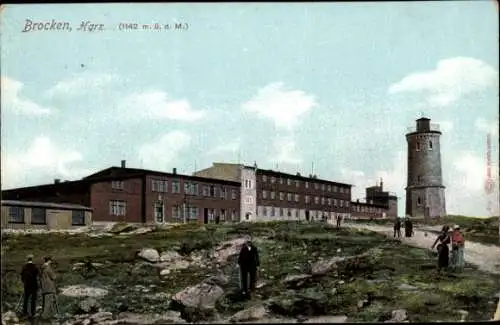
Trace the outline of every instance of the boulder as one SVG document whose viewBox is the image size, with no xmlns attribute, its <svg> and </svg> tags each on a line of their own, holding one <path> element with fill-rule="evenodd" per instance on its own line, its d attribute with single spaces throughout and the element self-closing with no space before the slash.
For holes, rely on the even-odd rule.
<svg viewBox="0 0 500 325">
<path fill-rule="evenodd" d="M 94 298 L 87 298 L 79 303 L 79 312 L 82 313 L 88 314 L 90 313 L 94 313 L 98 312 L 99 308 L 99 304 L 97 300 Z"/>
<path fill-rule="evenodd" d="M 157 250 L 156 249 L 148 248 L 144 248 L 146 249 L 142 249 L 138 254 L 138 258 L 139 257 L 147 261 L 152 263 L 156 263 L 160 260 L 160 256 Z"/>
<path fill-rule="evenodd" d="M 398 289 L 405 291 L 413 291 L 418 290 L 418 287 L 413 286 L 405 283 L 404 283 L 400 285 L 399 284 Z"/>
<path fill-rule="evenodd" d="M 138 228 L 136 225 L 124 223 L 120 222 L 113 225 L 108 231 L 113 234 L 118 234 L 132 231 Z"/>
<path fill-rule="evenodd" d="M 165 312 L 167 313 L 156 315 L 144 314 L 126 313 L 122 313 L 117 316 L 116 324 L 132 324 L 143 325 L 173 323 L 187 323 L 181 316 L 179 312 L 171 311 Z"/>
<path fill-rule="evenodd" d="M 256 305 L 249 308 L 242 310 L 231 316 L 230 321 L 233 322 L 244 322 L 258 320 L 262 319 L 268 314 L 268 310 L 262 305 Z"/>
<path fill-rule="evenodd" d="M 349 270 L 353 270 L 358 267 L 359 263 L 369 259 L 371 254 L 368 252 L 359 255 L 342 257 L 336 256 L 332 258 L 315 262 L 311 267 L 311 274 L 315 276 L 321 275 L 325 275 L 335 269 Z"/>
<path fill-rule="evenodd" d="M 71 285 L 73 286 L 69 286 L 61 288 L 61 294 L 65 296 L 72 297 L 92 297 L 96 298 L 98 297 L 102 297 L 108 294 L 108 290 L 100 288 L 93 287 L 89 287 L 84 285 Z"/>
<path fill-rule="evenodd" d="M 218 299 L 224 294 L 224 290 L 220 286 L 203 282 L 194 286 L 188 287 L 174 295 L 173 299 L 172 297 L 173 302 L 185 308 L 191 308 L 197 310 L 204 310 L 213 311 L 215 308 L 215 304 Z"/>
<path fill-rule="evenodd" d="M 347 322 L 347 316 L 343 315 L 333 316 L 321 316 L 310 318 L 303 322 L 304 323 L 343 323 Z"/>
<path fill-rule="evenodd" d="M 239 254 L 240 250 L 247 239 L 245 238 L 237 238 L 232 240 L 221 243 L 217 248 L 216 246 L 213 256 L 216 262 L 222 264 L 227 262 L 230 257 Z"/>
<path fill-rule="evenodd" d="M 404 309 L 400 309 L 396 310 L 393 310 L 391 314 L 391 319 L 387 321 L 385 321 L 386 323 L 399 322 L 403 322 L 407 320 L 407 311 Z"/>
<path fill-rule="evenodd" d="M 95 324 L 100 324 L 104 322 L 105 321 L 110 320 L 113 318 L 113 314 L 110 312 L 98 312 L 92 315 L 91 314 L 90 320 Z"/>
<path fill-rule="evenodd" d="M 162 252 L 159 259 L 160 262 L 171 262 L 177 260 L 182 259 L 182 257 L 178 252 L 174 251 L 165 251 L 167 252 Z"/>
<path fill-rule="evenodd" d="M 284 279 L 281 281 L 282 283 L 292 287 L 299 288 L 306 282 L 306 280 L 310 279 L 312 276 L 308 274 L 304 274 L 300 275 L 289 275 Z"/>
</svg>

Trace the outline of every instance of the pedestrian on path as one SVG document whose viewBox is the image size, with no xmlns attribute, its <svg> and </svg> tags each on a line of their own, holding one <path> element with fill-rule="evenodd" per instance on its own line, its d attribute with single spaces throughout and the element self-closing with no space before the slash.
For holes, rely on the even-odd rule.
<svg viewBox="0 0 500 325">
<path fill-rule="evenodd" d="M 57 294 L 55 281 L 56 277 L 51 265 L 52 263 L 52 259 L 49 255 L 44 258 L 45 263 L 41 267 L 40 281 L 43 301 L 42 318 L 46 319 L 50 319 L 54 317 L 57 310 L 57 306 L 56 295 Z"/>
<path fill-rule="evenodd" d="M 398 239 L 399 238 L 401 237 L 401 221 L 399 217 L 396 217 L 396 219 L 394 225 L 394 238 L 395 238 L 397 234 Z"/>
<path fill-rule="evenodd" d="M 460 225 L 455 225 L 451 236 L 452 252 L 452 267 L 454 271 L 460 272 L 463 270 L 465 263 L 464 256 L 464 252 L 465 240 L 460 230 Z"/>
<path fill-rule="evenodd" d="M 450 240 L 449 227 L 444 225 L 441 232 L 430 249 L 433 250 L 437 243 L 438 261 L 438 271 L 448 268 L 449 264 L 449 249 L 448 245 L 450 244 Z"/>
</svg>

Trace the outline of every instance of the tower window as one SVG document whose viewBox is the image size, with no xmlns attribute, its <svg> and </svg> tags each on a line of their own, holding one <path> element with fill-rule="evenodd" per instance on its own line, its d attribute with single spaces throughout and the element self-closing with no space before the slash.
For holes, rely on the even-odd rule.
<svg viewBox="0 0 500 325">
<path fill-rule="evenodd" d="M 417 197 L 417 205 L 419 205 L 419 207 L 422 203 L 421 202 L 421 198 L 419 197 Z"/>
<path fill-rule="evenodd" d="M 420 142 L 417 142 L 416 145 L 416 150 L 419 151 L 420 151 Z"/>
<path fill-rule="evenodd" d="M 429 140 L 429 149 L 432 150 L 433 148 L 432 142 L 433 141 Z"/>
<path fill-rule="evenodd" d="M 421 180 L 421 175 L 418 175 L 417 177 L 417 181 L 420 183 L 422 179 Z"/>
</svg>

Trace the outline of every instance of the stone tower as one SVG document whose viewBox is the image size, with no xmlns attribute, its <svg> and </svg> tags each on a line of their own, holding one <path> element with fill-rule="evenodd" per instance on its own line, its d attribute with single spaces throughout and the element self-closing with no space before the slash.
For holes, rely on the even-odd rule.
<svg viewBox="0 0 500 325">
<path fill-rule="evenodd" d="M 416 127 L 411 127 L 406 135 L 408 147 L 407 176 L 406 199 L 406 214 L 415 217 L 424 217 L 426 221 L 432 218 L 442 217 L 446 215 L 445 199 L 445 186 L 443 185 L 441 161 L 440 146 L 440 139 L 441 133 L 438 125 L 430 123 L 430 119 L 423 117 L 416 121 Z"/>
</svg>

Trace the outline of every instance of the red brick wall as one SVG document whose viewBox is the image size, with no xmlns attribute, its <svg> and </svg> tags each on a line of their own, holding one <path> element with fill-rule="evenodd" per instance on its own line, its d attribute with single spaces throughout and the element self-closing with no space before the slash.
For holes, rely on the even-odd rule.
<svg viewBox="0 0 500 325">
<path fill-rule="evenodd" d="M 110 181 L 95 183 L 91 186 L 91 205 L 94 210 L 93 213 L 93 220 L 98 221 L 119 222 L 117 221 L 136 222 L 142 222 L 141 199 L 142 184 L 141 178 L 125 179 L 123 190 L 116 190 L 112 189 Z M 109 207 L 111 200 L 123 200 L 127 202 L 125 216 L 114 216 L 110 214 Z"/>
</svg>

